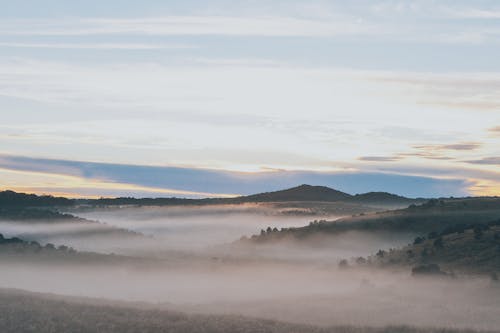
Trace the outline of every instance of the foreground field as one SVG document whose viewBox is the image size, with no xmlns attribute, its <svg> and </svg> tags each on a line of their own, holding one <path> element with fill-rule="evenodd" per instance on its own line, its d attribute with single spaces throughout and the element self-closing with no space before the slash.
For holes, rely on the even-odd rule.
<svg viewBox="0 0 500 333">
<path fill-rule="evenodd" d="M 213 332 L 224 333 L 248 333 L 252 332 L 287 333 L 301 332 L 306 333 L 397 333 L 472 333 L 476 331 L 464 330 L 400 327 L 375 328 L 339 327 L 320 328 L 312 326 L 288 324 L 282 322 L 237 316 L 191 315 L 156 309 L 152 305 L 141 304 L 113 303 L 88 299 L 81 299 L 23 292 L 12 290 L 0 289 L 0 326 L 5 333 L 44 332 L 62 333 L 69 332 L 106 332 L 113 333 L 142 332 L 209 333 Z"/>
</svg>

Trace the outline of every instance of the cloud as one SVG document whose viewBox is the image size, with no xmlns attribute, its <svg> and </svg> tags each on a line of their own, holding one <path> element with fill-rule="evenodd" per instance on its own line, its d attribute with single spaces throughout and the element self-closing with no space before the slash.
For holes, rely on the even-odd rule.
<svg viewBox="0 0 500 333">
<path fill-rule="evenodd" d="M 466 161 L 467 163 L 485 165 L 499 165 L 500 167 L 500 157 L 487 157 L 483 158 L 475 160 L 470 160 Z"/>
<path fill-rule="evenodd" d="M 154 44 L 132 43 L 30 43 L 8 42 L 0 42 L 0 47 L 25 48 L 36 48 L 59 49 L 81 49 L 104 50 L 144 50 L 177 49 L 191 49 L 196 47 L 192 45 L 174 44 Z"/>
<path fill-rule="evenodd" d="M 439 106 L 452 109 L 459 109 L 479 111 L 495 111 L 500 109 L 500 104 L 498 101 L 500 97 L 500 76 L 496 73 L 475 72 L 453 73 L 426 73 L 412 72 L 381 72 L 378 74 L 374 73 L 369 79 L 389 84 L 393 84 L 401 88 L 404 88 L 406 93 L 414 93 L 416 97 L 416 103 L 423 106 Z"/>
<path fill-rule="evenodd" d="M 475 142 L 467 142 L 463 143 L 444 144 L 430 145 L 417 145 L 413 147 L 418 150 L 429 151 L 468 151 L 475 150 L 481 147 L 482 145 L 481 143 Z"/>
<path fill-rule="evenodd" d="M 362 161 L 383 162 L 390 162 L 397 161 L 401 160 L 401 157 L 395 156 L 363 156 L 358 159 Z"/>
<path fill-rule="evenodd" d="M 443 179 L 387 173 L 365 172 L 326 172 L 277 170 L 265 172 L 234 172 L 219 170 L 173 167 L 169 166 L 149 166 L 101 163 L 34 158 L 6 155 L 0 155 L 0 169 L 13 170 L 19 173 L 41 173 L 42 180 L 48 175 L 72 177 L 74 185 L 69 187 L 70 183 L 58 184 L 57 178 L 53 178 L 51 187 L 43 182 L 37 187 L 45 190 L 52 189 L 57 192 L 76 192 L 80 188 L 86 188 L 81 193 L 94 196 L 106 193 L 117 195 L 131 195 L 142 196 L 154 194 L 162 196 L 171 195 L 195 197 L 228 193 L 249 194 L 282 189 L 305 183 L 313 185 L 329 186 L 352 194 L 373 191 L 384 191 L 414 197 L 448 196 L 453 195 L 458 196 L 468 194 L 467 187 L 469 182 L 458 179 Z M 25 183 L 24 188 L 31 186 Z M 92 183 L 84 186 L 88 182 Z"/>
<path fill-rule="evenodd" d="M 455 158 L 450 156 L 445 155 L 445 153 L 456 152 L 463 152 L 474 151 L 478 149 L 482 146 L 482 143 L 476 142 L 464 142 L 460 143 L 440 144 L 418 145 L 414 145 L 413 149 L 417 151 L 409 152 L 403 152 L 395 154 L 389 157 L 383 157 L 371 159 L 371 161 L 397 161 L 409 157 L 413 157 L 434 160 L 448 161 L 455 160 Z M 361 158 L 361 160 L 370 161 L 370 158 Z"/>
<path fill-rule="evenodd" d="M 491 128 L 490 127 L 489 132 L 491 132 L 495 135 L 500 135 L 500 126 L 496 126 L 496 127 Z"/>
<path fill-rule="evenodd" d="M 318 20 L 281 16 L 244 17 L 240 16 L 166 16 L 164 17 L 120 18 L 78 18 L 70 20 L 61 19 L 57 20 L 42 19 L 34 20 L 4 20 L 0 27 L 3 35 L 41 35 L 64 36 L 93 35 L 103 34 L 108 35 L 125 34 L 132 35 L 136 34 L 165 36 L 172 35 L 217 35 L 240 36 L 278 36 L 282 37 L 301 36 L 314 36 L 321 37 L 345 35 L 370 35 L 377 32 L 377 27 L 372 25 L 347 19 L 325 20 Z"/>
<path fill-rule="evenodd" d="M 487 9 L 467 8 L 464 8 L 456 10 L 449 10 L 451 15 L 456 18 L 477 19 L 496 19 L 500 18 L 500 9 Z"/>
</svg>

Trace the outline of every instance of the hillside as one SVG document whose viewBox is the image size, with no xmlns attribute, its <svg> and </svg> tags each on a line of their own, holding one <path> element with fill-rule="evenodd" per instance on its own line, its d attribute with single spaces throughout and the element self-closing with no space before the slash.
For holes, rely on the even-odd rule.
<svg viewBox="0 0 500 333">
<path fill-rule="evenodd" d="M 19 237 L 29 241 L 39 242 L 43 244 L 50 243 L 57 245 L 68 245 L 84 251 L 95 251 L 107 253 L 115 252 L 120 253 L 129 246 L 131 246 L 136 243 L 148 243 L 153 242 L 151 238 L 137 232 L 94 221 L 68 214 L 59 212 L 51 207 L 42 207 L 30 208 L 16 207 L 12 208 L 6 207 L 0 207 L 0 233 L 6 234 L 10 237 Z"/>
<path fill-rule="evenodd" d="M 319 221 L 311 222 L 308 226 L 297 228 L 287 228 L 280 231 L 276 230 L 255 235 L 251 239 L 255 242 L 262 242 L 293 239 L 301 241 L 316 235 L 338 234 L 351 231 L 374 232 L 381 232 L 390 233 L 397 232 L 418 235 L 425 235 L 431 232 L 441 232 L 449 227 L 464 224 L 476 224 L 487 223 L 500 217 L 500 198 L 490 197 L 478 198 L 446 199 L 441 200 L 433 199 L 419 206 L 413 205 L 404 209 L 357 215 L 332 221 Z"/>
<path fill-rule="evenodd" d="M 43 207 L 66 206 L 70 206 L 74 204 L 74 200 L 62 197 L 55 197 L 46 195 L 40 196 L 33 194 L 19 193 L 12 191 L 6 190 L 8 191 L 0 191 L 0 207 Z"/>
<path fill-rule="evenodd" d="M 74 249 L 70 247 L 64 245 L 60 245 L 56 247 L 54 244 L 48 243 L 44 245 L 41 244 L 36 241 L 29 241 L 16 237 L 7 238 L 2 234 L 0 232 L 0 258 L 4 258 L 7 256 L 17 255 L 32 254 L 46 254 L 51 256 L 70 255 L 76 255 L 78 252 Z"/>
<path fill-rule="evenodd" d="M 380 251 L 369 259 L 373 264 L 388 266 L 400 265 L 414 267 L 429 267 L 433 264 L 438 265 L 446 272 L 496 274 L 500 273 L 500 219 L 486 224 L 479 224 L 461 225 L 449 228 L 439 233 L 433 232 L 424 237 L 417 237 L 412 244 L 402 248 L 388 251 Z"/>
</svg>

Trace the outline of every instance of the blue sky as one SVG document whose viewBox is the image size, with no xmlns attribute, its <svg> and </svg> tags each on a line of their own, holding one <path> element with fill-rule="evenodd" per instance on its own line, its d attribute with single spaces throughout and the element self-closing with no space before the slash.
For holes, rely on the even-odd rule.
<svg viewBox="0 0 500 333">
<path fill-rule="evenodd" d="M 95 1 L 22 1 L 0 1 L 0 176 L 2 187 L 38 193 L 50 193 L 74 196 L 157 195 L 195 196 L 245 194 L 307 183 L 327 185 L 352 193 L 381 190 L 412 196 L 483 195 L 500 194 L 500 4 L 496 1 Z"/>
</svg>

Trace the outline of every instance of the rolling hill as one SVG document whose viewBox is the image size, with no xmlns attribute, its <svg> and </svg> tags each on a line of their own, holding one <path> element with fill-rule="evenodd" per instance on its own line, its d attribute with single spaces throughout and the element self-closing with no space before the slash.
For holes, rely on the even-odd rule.
<svg viewBox="0 0 500 333">
<path fill-rule="evenodd" d="M 500 218 L 500 198 L 491 197 L 476 198 L 447 199 L 432 199 L 421 205 L 411 205 L 407 208 L 366 214 L 361 214 L 343 218 L 333 221 L 318 221 L 312 222 L 307 226 L 296 228 L 287 228 L 280 231 L 276 230 L 252 236 L 251 240 L 255 242 L 263 242 L 283 240 L 294 240 L 303 241 L 314 235 L 337 235 L 345 232 L 356 231 L 375 233 L 401 233 L 417 235 L 426 235 L 431 232 L 439 233 L 450 227 L 459 225 L 484 224 Z"/>
<path fill-rule="evenodd" d="M 385 266 L 391 266 L 434 267 L 429 265 L 437 265 L 447 272 L 464 273 L 479 273 L 495 275 L 500 272 L 500 219 L 486 224 L 479 224 L 461 225 L 449 228 L 439 233 L 433 232 L 425 237 L 417 237 L 412 244 L 399 249 L 395 249 L 388 251 L 380 251 L 369 259 L 374 264 Z"/>
<path fill-rule="evenodd" d="M 352 195 L 324 186 L 315 186 L 303 184 L 302 185 L 287 189 L 230 198 L 213 198 L 195 199 L 177 198 L 173 197 L 169 198 L 135 198 L 127 197 L 111 198 L 89 199 L 69 199 L 61 197 L 43 196 L 39 196 L 32 194 L 18 193 L 11 191 L 6 191 L 0 192 L 0 207 L 6 207 L 11 208 L 18 207 L 68 207 L 78 205 L 103 206 L 120 205 L 150 205 L 154 206 L 169 205 L 205 205 L 228 204 L 255 203 L 278 202 L 339 202 L 353 204 L 383 206 L 406 206 L 413 203 L 420 203 L 425 201 L 425 199 L 412 199 L 384 192 L 372 192 L 361 194 Z"/>
</svg>

